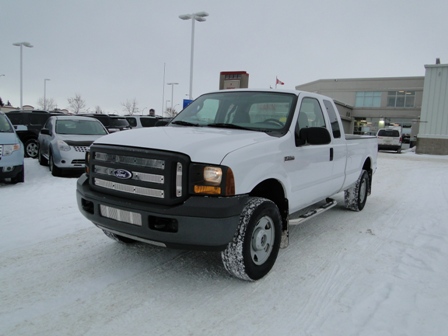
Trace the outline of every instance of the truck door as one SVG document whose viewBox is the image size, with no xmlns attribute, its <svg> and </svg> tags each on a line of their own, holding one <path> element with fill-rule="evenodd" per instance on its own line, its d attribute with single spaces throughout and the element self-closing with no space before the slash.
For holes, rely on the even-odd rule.
<svg viewBox="0 0 448 336">
<path fill-rule="evenodd" d="M 338 117 L 339 115 L 333 102 L 329 100 L 323 99 L 323 103 L 326 110 L 328 118 L 330 125 L 332 137 L 332 141 L 330 149 L 332 152 L 332 160 L 333 164 L 331 174 L 331 183 L 334 189 L 338 191 L 343 185 L 345 179 L 345 175 L 347 156 L 347 146 L 345 137 L 342 137 L 343 131 L 341 133 L 342 123 Z"/>
<path fill-rule="evenodd" d="M 293 153 L 294 160 L 290 161 L 287 165 L 291 179 L 291 207 L 290 211 L 294 212 L 299 209 L 310 204 L 321 200 L 333 194 L 337 191 L 335 184 L 332 180 L 332 175 L 334 163 L 331 149 L 335 146 L 331 143 L 322 145 L 296 144 Z M 295 127 L 295 133 L 299 135 L 300 129 L 310 127 L 323 127 L 328 129 L 321 104 L 317 98 L 304 96 L 300 103 L 299 115 Z"/>
</svg>

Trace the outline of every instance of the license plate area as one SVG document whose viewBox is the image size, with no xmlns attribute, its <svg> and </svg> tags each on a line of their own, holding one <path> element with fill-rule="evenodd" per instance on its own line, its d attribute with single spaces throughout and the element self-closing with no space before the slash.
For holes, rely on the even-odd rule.
<svg viewBox="0 0 448 336">
<path fill-rule="evenodd" d="M 104 205 L 100 205 L 100 212 L 101 216 L 121 222 L 122 222 L 138 226 L 142 226 L 142 217 L 139 213 L 123 210 L 116 208 Z"/>
</svg>

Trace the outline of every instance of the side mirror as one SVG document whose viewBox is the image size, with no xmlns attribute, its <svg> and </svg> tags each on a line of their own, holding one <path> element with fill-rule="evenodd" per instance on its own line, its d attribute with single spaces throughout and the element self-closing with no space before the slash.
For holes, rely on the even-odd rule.
<svg viewBox="0 0 448 336">
<path fill-rule="evenodd" d="M 48 129 L 41 129 L 40 133 L 41 131 L 41 134 L 47 135 L 50 135 L 50 130 Z"/>
<path fill-rule="evenodd" d="M 331 143 L 331 136 L 327 129 L 322 127 L 310 127 L 308 128 L 302 128 L 298 136 L 296 136 L 296 146 L 301 146 L 306 144 L 315 145 L 322 145 Z"/>
</svg>

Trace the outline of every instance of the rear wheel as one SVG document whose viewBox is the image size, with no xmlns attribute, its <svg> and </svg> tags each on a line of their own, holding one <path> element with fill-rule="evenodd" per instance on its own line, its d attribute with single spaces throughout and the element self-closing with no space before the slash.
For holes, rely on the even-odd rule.
<svg viewBox="0 0 448 336">
<path fill-rule="evenodd" d="M 121 243 L 129 244 L 131 243 L 135 243 L 136 241 L 130 238 L 124 237 L 110 232 L 106 230 L 104 230 L 102 231 L 106 234 L 105 235 L 112 239 Z"/>
<path fill-rule="evenodd" d="M 369 196 L 370 180 L 369 175 L 366 170 L 362 170 L 361 174 L 354 186 L 344 191 L 345 204 L 346 208 L 355 211 L 361 211 L 364 207 L 366 203 L 368 194 Z"/>
<path fill-rule="evenodd" d="M 35 139 L 29 139 L 25 144 L 25 152 L 26 156 L 33 158 L 36 158 L 38 155 L 39 145 L 37 140 Z"/>
<path fill-rule="evenodd" d="M 238 228 L 232 240 L 221 254 L 222 260 L 225 268 L 230 274 L 243 280 L 252 281 L 257 280 L 265 276 L 272 268 L 276 260 L 279 250 L 281 238 L 281 219 L 279 211 L 276 205 L 271 201 L 265 198 L 253 197 L 246 204 L 241 214 Z"/>
</svg>

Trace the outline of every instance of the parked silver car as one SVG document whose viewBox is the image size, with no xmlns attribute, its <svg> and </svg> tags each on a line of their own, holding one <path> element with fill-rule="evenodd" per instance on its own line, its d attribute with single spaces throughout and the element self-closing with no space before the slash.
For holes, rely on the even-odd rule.
<svg viewBox="0 0 448 336">
<path fill-rule="evenodd" d="M 38 160 L 41 165 L 48 165 L 53 176 L 60 176 L 64 170 L 82 170 L 85 166 L 85 154 L 92 142 L 98 138 L 109 133 L 101 122 L 94 118 L 77 116 L 53 116 L 48 119 L 38 136 L 39 147 Z"/>
</svg>

